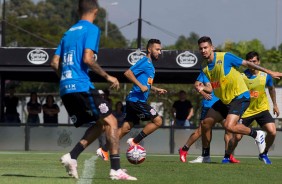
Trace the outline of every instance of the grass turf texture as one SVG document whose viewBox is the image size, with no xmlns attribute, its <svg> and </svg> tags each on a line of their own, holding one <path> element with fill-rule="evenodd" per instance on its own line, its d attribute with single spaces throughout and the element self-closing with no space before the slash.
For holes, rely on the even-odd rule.
<svg viewBox="0 0 282 184">
<path fill-rule="evenodd" d="M 273 163 L 272 165 L 266 165 L 261 161 L 254 157 L 236 157 L 242 162 L 239 164 L 221 164 L 222 157 L 212 157 L 212 163 L 208 164 L 202 164 L 180 163 L 178 155 L 152 155 L 148 154 L 146 160 L 141 165 L 132 165 L 126 160 L 125 155 L 121 155 L 121 162 L 122 168 L 126 168 L 130 174 L 138 178 L 138 181 L 127 181 L 125 183 L 168 184 L 178 184 L 187 183 L 208 184 L 213 183 L 217 184 L 248 183 L 252 184 L 281 183 L 282 175 L 282 157 L 270 157 Z M 111 181 L 109 178 L 109 162 L 102 161 L 99 157 L 95 162 L 95 173 L 93 178 L 83 178 L 79 181 L 69 177 L 66 173 L 64 167 L 57 161 L 64 153 L 49 153 L 27 152 L 0 152 L 0 184 L 49 184 L 94 183 L 104 184 L 111 183 L 124 183 L 125 181 Z M 80 177 L 81 176 L 85 160 L 89 159 L 95 154 L 89 153 L 84 153 L 79 157 L 78 164 Z M 189 155 L 188 160 L 191 160 L 197 157 Z"/>
</svg>

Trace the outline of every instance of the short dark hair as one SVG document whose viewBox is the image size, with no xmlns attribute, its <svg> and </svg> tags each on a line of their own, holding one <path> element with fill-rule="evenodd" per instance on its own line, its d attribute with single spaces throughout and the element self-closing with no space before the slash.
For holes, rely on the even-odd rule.
<svg viewBox="0 0 282 184">
<path fill-rule="evenodd" d="M 185 94 L 187 93 L 183 90 L 180 90 L 178 94 L 180 95 L 181 94 Z"/>
<path fill-rule="evenodd" d="M 198 39 L 198 45 L 202 43 L 207 42 L 212 45 L 212 41 L 210 37 L 206 36 L 204 36 Z"/>
<path fill-rule="evenodd" d="M 98 9 L 99 7 L 97 0 L 79 0 L 78 11 L 78 12 L 80 16 L 93 10 L 94 9 Z"/>
<path fill-rule="evenodd" d="M 260 61 L 260 58 L 258 53 L 254 51 L 252 51 L 246 54 L 246 60 L 249 60 L 255 57 L 257 57 L 258 61 Z"/>
<path fill-rule="evenodd" d="M 148 52 L 148 48 L 152 46 L 154 44 L 161 44 L 161 41 L 157 39 L 150 39 L 147 44 L 146 51 L 147 52 Z"/>
</svg>

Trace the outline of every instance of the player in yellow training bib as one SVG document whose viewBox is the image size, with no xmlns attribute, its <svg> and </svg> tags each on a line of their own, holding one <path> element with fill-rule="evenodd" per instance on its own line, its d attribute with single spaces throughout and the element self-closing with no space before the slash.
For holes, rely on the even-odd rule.
<svg viewBox="0 0 282 184">
<path fill-rule="evenodd" d="M 230 53 L 220 52 L 215 52 L 210 37 L 205 36 L 198 39 L 198 44 L 199 50 L 203 58 L 207 60 L 207 65 L 203 70 L 203 71 L 211 82 L 215 95 L 220 99 L 212 107 L 201 124 L 202 130 L 202 148 L 204 153 L 209 152 L 211 137 L 211 129 L 215 123 L 226 119 L 222 126 L 229 132 L 239 134 L 248 135 L 254 138 L 260 150 L 265 150 L 265 135 L 263 131 L 257 131 L 241 124 L 237 123 L 242 115 L 249 105 L 250 101 L 250 94 L 241 74 L 235 69 L 241 65 L 267 73 L 274 78 L 278 78 L 282 77 L 282 73 L 269 70 L 261 67 L 251 62 L 242 59 Z M 226 151 L 222 163 L 230 163 L 230 156 L 234 149 L 233 144 L 229 144 L 229 147 Z"/>
<path fill-rule="evenodd" d="M 269 104 L 265 89 L 267 86 L 269 91 L 270 96 L 273 103 L 273 111 L 276 116 L 279 116 L 279 110 L 276 101 L 276 94 L 274 85 L 271 76 L 264 72 L 252 69 L 246 69 L 242 75 L 245 82 L 250 92 L 251 96 L 251 100 L 249 106 L 245 112 L 242 117 L 242 122 L 246 127 L 250 126 L 255 119 L 260 126 L 260 127 L 264 129 L 267 133 L 265 140 L 266 142 L 266 146 L 262 153 L 259 154 L 259 159 L 263 161 L 266 164 L 272 164 L 268 156 L 268 150 L 272 145 L 275 139 L 276 133 L 276 128 L 274 120 L 269 111 Z M 257 65 L 260 65 L 260 58 L 257 52 L 251 51 L 246 56 L 246 60 L 250 61 Z M 236 145 L 240 141 L 243 136 L 241 134 L 236 137 L 237 138 Z"/>
</svg>

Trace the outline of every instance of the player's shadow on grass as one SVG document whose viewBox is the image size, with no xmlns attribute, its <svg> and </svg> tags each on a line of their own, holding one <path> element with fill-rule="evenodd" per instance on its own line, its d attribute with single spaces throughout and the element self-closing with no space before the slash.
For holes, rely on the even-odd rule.
<svg viewBox="0 0 282 184">
<path fill-rule="evenodd" d="M 64 176 L 62 177 L 56 177 L 42 176 L 35 176 L 31 175 L 17 174 L 4 174 L 1 176 L 12 177 L 19 177 L 34 178 L 55 178 L 66 179 L 70 179 L 71 177 Z"/>
</svg>

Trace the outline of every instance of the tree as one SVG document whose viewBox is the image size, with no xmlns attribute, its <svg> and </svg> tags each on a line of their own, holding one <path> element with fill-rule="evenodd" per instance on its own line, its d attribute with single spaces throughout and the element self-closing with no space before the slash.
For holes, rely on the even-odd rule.
<svg viewBox="0 0 282 184">
<path fill-rule="evenodd" d="M 166 47 L 166 49 L 183 50 L 198 50 L 198 46 L 197 42 L 199 38 L 199 35 L 193 32 L 191 32 L 189 36 L 190 37 L 186 37 L 183 35 L 179 36 L 179 37 L 176 42 L 175 45 L 173 45 Z"/>
<path fill-rule="evenodd" d="M 36 47 L 56 47 L 58 44 L 63 34 L 70 26 L 76 22 L 79 18 L 76 12 L 77 8 L 78 0 L 50 0 L 42 1 L 35 5 L 31 0 L 11 0 L 7 2 L 7 10 L 6 15 L 7 19 L 6 42 L 11 46 Z M 125 38 L 118 29 L 117 26 L 109 22 L 109 35 L 107 39 L 104 38 L 105 10 L 101 8 L 95 23 L 99 26 L 101 26 L 102 33 L 100 46 L 110 48 L 122 48 L 127 47 L 127 42 Z M 25 18 L 22 20 L 23 14 Z"/>
</svg>

